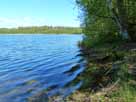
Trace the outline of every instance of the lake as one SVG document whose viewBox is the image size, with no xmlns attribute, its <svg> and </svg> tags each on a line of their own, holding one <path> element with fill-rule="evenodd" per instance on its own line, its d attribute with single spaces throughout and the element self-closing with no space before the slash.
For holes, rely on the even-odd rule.
<svg viewBox="0 0 136 102">
<path fill-rule="evenodd" d="M 64 34 L 60 35 L 52 34 L 36 34 L 38 35 L 30 34 L 22 34 L 16 35 L 10 34 L 6 35 L 2 34 L 0 36 L 0 102 L 28 102 L 31 100 L 35 100 L 39 95 L 39 97 L 44 95 L 45 96 L 40 98 L 45 98 L 46 96 L 47 100 L 49 97 L 57 95 L 61 97 L 65 97 L 67 96 L 79 88 L 81 87 L 82 81 L 81 81 L 77 83 L 72 83 L 77 77 L 84 69 L 84 61 L 82 57 L 78 55 L 80 55 L 80 50 L 78 46 L 77 47 L 78 42 L 82 40 L 82 35 L 72 35 Z"/>
</svg>

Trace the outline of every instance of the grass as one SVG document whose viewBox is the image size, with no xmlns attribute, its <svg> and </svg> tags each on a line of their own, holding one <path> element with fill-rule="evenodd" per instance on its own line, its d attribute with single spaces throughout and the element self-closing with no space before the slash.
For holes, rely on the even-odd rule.
<svg viewBox="0 0 136 102">
<path fill-rule="evenodd" d="M 124 41 L 114 42 L 110 44 L 106 43 L 99 44 L 90 48 L 91 45 L 89 39 L 87 42 L 87 40 L 79 44 L 83 50 L 83 53 L 88 62 L 87 68 L 85 69 L 84 73 L 83 73 L 79 76 L 78 80 L 83 80 L 84 82 L 82 86 L 79 91 L 70 96 L 68 102 L 136 102 L 136 78 L 136 74 L 131 74 L 136 70 L 135 65 L 136 67 L 136 51 L 132 49 L 136 49 L 135 48 L 127 49 L 131 46 L 125 46 L 125 42 Z M 124 45 L 123 47 L 121 46 Z M 133 72 L 132 70 L 133 68 Z"/>
<path fill-rule="evenodd" d="M 115 102 L 117 102 L 118 99 L 118 102 L 135 102 L 136 100 L 136 96 L 135 98 L 136 92 L 135 88 L 128 84 L 129 83 L 124 82 L 122 86 L 121 84 L 121 87 L 117 90 L 119 91 L 117 91 L 113 93 L 112 93 L 111 97 L 113 101 L 114 102 L 115 99 L 117 100 Z"/>
</svg>

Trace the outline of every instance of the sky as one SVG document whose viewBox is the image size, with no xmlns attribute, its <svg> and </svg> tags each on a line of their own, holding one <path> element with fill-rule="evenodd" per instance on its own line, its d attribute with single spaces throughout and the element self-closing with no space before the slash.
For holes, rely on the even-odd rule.
<svg viewBox="0 0 136 102">
<path fill-rule="evenodd" d="M 10 28 L 24 26 L 41 26 L 45 25 L 54 26 L 67 26 L 78 27 L 80 24 L 78 17 L 78 10 L 75 4 L 75 0 L 0 0 L 0 28 Z"/>
</svg>

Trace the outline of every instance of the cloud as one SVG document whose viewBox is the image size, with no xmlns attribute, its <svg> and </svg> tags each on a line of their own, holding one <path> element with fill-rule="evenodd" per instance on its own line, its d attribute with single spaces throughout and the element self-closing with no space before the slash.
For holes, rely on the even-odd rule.
<svg viewBox="0 0 136 102">
<path fill-rule="evenodd" d="M 0 28 L 10 28 L 17 27 L 22 26 L 20 27 L 25 26 L 40 26 L 41 24 L 41 26 L 46 24 L 46 20 L 45 20 L 41 18 L 33 18 L 29 17 L 17 18 L 6 18 L 2 17 L 4 18 L 0 17 Z"/>
<path fill-rule="evenodd" d="M 75 20 L 71 20 L 73 21 L 69 20 L 61 20 L 61 21 L 53 19 L 48 19 L 48 20 L 45 18 L 35 18 L 29 17 L 15 18 L 8 18 L 0 17 L 0 28 L 13 28 L 18 27 L 33 26 L 41 26 L 45 25 L 54 26 L 71 26 L 75 27 L 79 26 L 79 21 Z"/>
</svg>

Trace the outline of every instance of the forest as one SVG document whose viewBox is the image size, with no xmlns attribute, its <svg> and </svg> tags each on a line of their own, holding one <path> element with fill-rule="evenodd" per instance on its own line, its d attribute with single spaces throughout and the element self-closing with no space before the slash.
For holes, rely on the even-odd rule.
<svg viewBox="0 0 136 102">
<path fill-rule="evenodd" d="M 82 13 L 80 16 L 82 24 L 83 29 L 84 27 L 84 33 L 86 34 L 88 41 L 89 39 L 94 42 L 96 42 L 95 43 L 100 41 L 101 42 L 112 42 L 116 40 L 122 40 L 120 39 L 127 40 L 132 42 L 136 41 L 136 8 L 136 4 L 135 0 L 94 0 L 77 0 L 77 3 Z M 107 39 L 104 38 L 106 37 Z"/>
<path fill-rule="evenodd" d="M 65 27 L 57 26 L 59 27 L 47 26 L 33 26 L 31 27 L 25 27 L 11 28 L 0 28 L 0 34 L 20 34 L 18 33 L 27 34 L 65 34 L 63 33 L 68 34 L 81 34 L 82 33 L 82 29 L 78 27 Z"/>
</svg>

